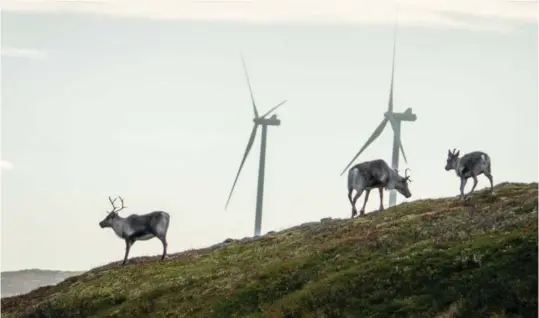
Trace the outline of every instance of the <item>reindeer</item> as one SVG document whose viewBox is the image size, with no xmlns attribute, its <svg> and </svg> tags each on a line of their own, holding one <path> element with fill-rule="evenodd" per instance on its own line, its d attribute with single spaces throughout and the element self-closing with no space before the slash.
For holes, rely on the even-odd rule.
<svg viewBox="0 0 539 318">
<path fill-rule="evenodd" d="M 478 184 L 477 176 L 483 174 L 490 180 L 490 191 L 493 192 L 493 178 L 491 174 L 491 162 L 490 158 L 486 153 L 479 151 L 475 151 L 464 155 L 463 157 L 459 158 L 460 151 L 452 150 L 448 150 L 448 155 L 445 170 L 449 171 L 454 169 L 461 182 L 460 187 L 460 199 L 470 198 L 472 193 Z M 465 186 L 469 178 L 473 178 L 474 183 L 470 192 L 465 197 L 464 192 Z"/>
<path fill-rule="evenodd" d="M 161 260 L 165 258 L 167 251 L 167 245 L 166 236 L 169 224 L 170 217 L 168 213 L 163 211 L 156 211 L 141 215 L 133 214 L 125 218 L 119 217 L 118 212 L 125 208 L 123 198 L 119 197 L 122 205 L 119 209 L 114 203 L 117 197 L 113 201 L 109 195 L 109 200 L 113 208 L 108 214 L 106 218 L 99 223 L 101 228 L 111 227 L 117 236 L 125 240 L 126 246 L 124 259 L 122 265 L 126 264 L 130 249 L 136 240 L 148 240 L 156 236 L 163 244 L 163 252 Z"/>
<path fill-rule="evenodd" d="M 383 203 L 383 189 L 390 190 L 395 189 L 400 193 L 407 198 L 411 197 L 411 193 L 408 186 L 408 182 L 412 182 L 407 174 L 407 168 L 404 177 L 400 176 L 397 171 L 393 169 L 382 159 L 377 159 L 357 164 L 350 169 L 348 175 L 348 197 L 352 206 L 352 218 L 357 215 L 356 202 L 363 192 L 366 191 L 364 203 L 359 215 L 363 217 L 366 204 L 371 190 L 378 187 L 380 198 L 380 211 L 384 210 Z M 352 198 L 352 192 L 356 190 L 356 195 Z"/>
</svg>

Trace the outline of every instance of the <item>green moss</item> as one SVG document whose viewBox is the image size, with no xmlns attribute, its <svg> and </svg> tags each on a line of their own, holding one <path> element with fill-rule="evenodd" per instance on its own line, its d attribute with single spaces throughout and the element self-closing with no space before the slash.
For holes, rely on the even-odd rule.
<svg viewBox="0 0 539 318">
<path fill-rule="evenodd" d="M 358 317 L 537 317 L 537 184 L 505 183 L 497 186 L 494 197 L 485 191 L 478 192 L 470 203 L 465 204 L 455 198 L 446 198 L 411 202 L 354 220 L 338 220 L 296 227 L 251 241 L 233 242 L 226 246 L 186 252 L 174 255 L 162 263 L 156 257 L 135 259 L 126 268 L 114 263 L 69 279 L 53 287 L 41 288 L 25 295 L 2 299 L 2 317 Z"/>
</svg>

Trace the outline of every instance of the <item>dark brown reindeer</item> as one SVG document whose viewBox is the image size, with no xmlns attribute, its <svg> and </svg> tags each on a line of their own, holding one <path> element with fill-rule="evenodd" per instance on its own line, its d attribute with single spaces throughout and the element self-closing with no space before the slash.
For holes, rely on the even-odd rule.
<svg viewBox="0 0 539 318">
<path fill-rule="evenodd" d="M 348 197 L 352 206 L 352 218 L 358 214 L 355 206 L 356 202 L 363 192 L 366 191 L 364 203 L 359 215 L 363 217 L 366 204 L 371 190 L 377 188 L 380 194 L 380 211 L 384 209 L 383 204 L 383 189 L 390 190 L 396 190 L 407 198 L 411 197 L 411 193 L 407 184 L 411 181 L 406 168 L 404 177 L 400 176 L 397 171 L 393 169 L 382 159 L 377 159 L 357 164 L 350 169 L 348 175 Z M 352 199 L 353 190 L 357 190 L 355 195 Z"/>
<path fill-rule="evenodd" d="M 163 243 L 163 252 L 161 260 L 165 258 L 167 251 L 167 245 L 166 236 L 168 229 L 170 217 L 168 213 L 163 211 L 156 211 L 141 215 L 133 214 L 125 218 L 120 217 L 118 212 L 125 208 L 123 198 L 119 197 L 121 204 L 120 209 L 114 205 L 117 198 L 113 200 L 109 195 L 109 200 L 113 208 L 108 214 L 106 218 L 99 223 L 101 228 L 111 227 L 117 236 L 125 240 L 126 246 L 124 259 L 122 265 L 126 264 L 130 249 L 134 242 L 140 240 L 147 240 L 156 237 Z"/>
</svg>

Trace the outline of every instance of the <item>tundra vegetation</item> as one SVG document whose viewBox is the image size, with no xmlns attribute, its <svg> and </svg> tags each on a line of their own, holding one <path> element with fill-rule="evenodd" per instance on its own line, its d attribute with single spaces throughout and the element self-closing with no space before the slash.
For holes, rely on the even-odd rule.
<svg viewBox="0 0 539 318">
<path fill-rule="evenodd" d="M 358 218 L 337 220 L 325 219 L 259 237 L 240 240 L 229 239 L 212 247 L 172 254 L 164 261 L 160 261 L 161 256 L 134 258 L 124 267 L 119 261 L 68 279 L 55 286 L 43 287 L 24 295 L 2 299 L 2 317 L 291 317 L 537 317 L 537 242 L 537 184 L 502 183 L 496 186 L 493 196 L 488 189 L 475 191 L 473 199 L 465 202 L 456 197 L 412 201 Z"/>
</svg>

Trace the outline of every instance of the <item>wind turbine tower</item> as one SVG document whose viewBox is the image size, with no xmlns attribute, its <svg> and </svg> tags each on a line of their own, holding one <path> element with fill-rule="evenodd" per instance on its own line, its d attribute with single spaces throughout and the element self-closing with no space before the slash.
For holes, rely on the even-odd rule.
<svg viewBox="0 0 539 318">
<path fill-rule="evenodd" d="M 261 231 L 263 200 L 264 189 L 265 169 L 267 134 L 268 126 L 280 126 L 281 121 L 277 117 L 275 114 L 268 118 L 266 117 L 287 101 L 285 100 L 272 108 L 260 117 L 256 106 L 249 78 L 243 57 L 242 58 L 242 62 L 250 93 L 254 114 L 253 120 L 254 124 L 249 140 L 233 184 L 227 201 L 225 207 L 226 210 L 230 201 L 233 192 L 241 171 L 254 142 L 259 125 L 262 127 L 262 132 L 260 148 L 259 170 L 258 175 L 258 183 L 256 204 L 255 217 L 254 235 L 259 236 Z"/>
<path fill-rule="evenodd" d="M 345 169 L 341 172 L 341 176 L 344 174 L 364 150 L 377 138 L 378 138 L 383 131 L 387 123 L 390 122 L 392 128 L 394 133 L 391 164 L 393 169 L 398 170 L 399 164 L 399 147 L 406 164 L 407 160 L 402 144 L 401 137 L 401 122 L 416 122 L 417 116 L 413 113 L 411 108 L 407 108 L 403 113 L 393 112 L 393 99 L 394 79 L 395 55 L 397 27 L 397 23 L 396 22 L 394 32 L 394 38 L 392 67 L 389 102 L 387 111 L 384 114 L 384 118 L 379 125 L 368 139 L 364 145 L 348 164 Z M 391 190 L 389 196 L 389 207 L 396 206 L 396 190 Z"/>
</svg>

